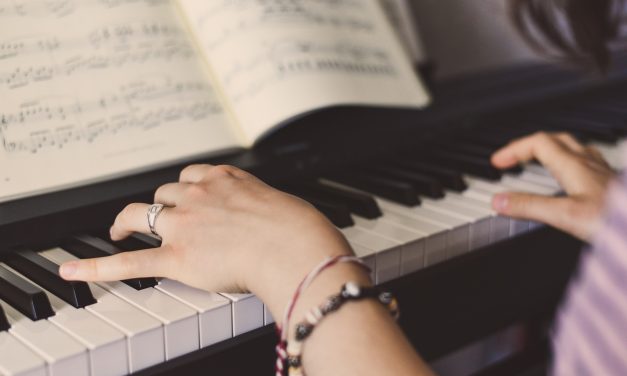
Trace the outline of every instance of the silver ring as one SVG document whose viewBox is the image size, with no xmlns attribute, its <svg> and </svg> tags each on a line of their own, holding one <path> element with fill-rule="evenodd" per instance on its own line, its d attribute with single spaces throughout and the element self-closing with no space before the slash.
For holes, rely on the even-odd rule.
<svg viewBox="0 0 627 376">
<path fill-rule="evenodd" d="M 148 208 L 147 215 L 148 223 L 151 233 L 156 236 L 160 238 L 160 236 L 157 232 L 155 227 L 156 225 L 156 221 L 158 217 L 161 213 L 164 208 L 164 204 L 153 204 Z"/>
</svg>

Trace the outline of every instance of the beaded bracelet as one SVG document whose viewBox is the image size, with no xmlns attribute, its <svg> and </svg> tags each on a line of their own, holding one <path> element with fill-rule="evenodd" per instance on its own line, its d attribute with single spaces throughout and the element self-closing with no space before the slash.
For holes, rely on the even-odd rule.
<svg viewBox="0 0 627 376">
<path fill-rule="evenodd" d="M 291 299 L 287 304 L 281 324 L 277 324 L 277 333 L 279 337 L 279 342 L 275 349 L 277 356 L 275 367 L 276 376 L 283 376 L 285 369 L 284 364 L 287 360 L 287 331 L 289 326 L 289 322 L 294 308 L 301 294 L 322 272 L 338 263 L 353 263 L 359 265 L 370 273 L 370 268 L 361 260 L 355 256 L 339 255 L 334 257 L 328 257 L 321 262 L 312 270 L 308 274 L 301 282 L 298 286 Z"/>
<path fill-rule="evenodd" d="M 387 308 L 394 319 L 398 320 L 399 314 L 399 310 L 397 300 L 390 292 L 386 292 L 374 287 L 361 287 L 354 282 L 347 282 L 342 288 L 339 294 L 331 296 L 321 305 L 310 310 L 305 316 L 305 320 L 298 324 L 295 329 L 295 340 L 288 343 L 287 350 L 287 366 L 289 376 L 304 376 L 304 371 L 302 367 L 302 350 L 303 342 L 310 336 L 317 325 L 329 314 L 338 310 L 346 303 L 350 301 L 357 301 L 367 299 L 375 299 Z"/>
</svg>

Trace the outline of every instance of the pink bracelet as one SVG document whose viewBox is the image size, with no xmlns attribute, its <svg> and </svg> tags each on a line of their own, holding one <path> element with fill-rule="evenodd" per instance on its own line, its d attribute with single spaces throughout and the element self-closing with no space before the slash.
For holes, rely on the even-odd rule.
<svg viewBox="0 0 627 376">
<path fill-rule="evenodd" d="M 325 270 L 338 263 L 355 263 L 370 271 L 370 268 L 361 260 L 357 257 L 353 256 L 344 256 L 328 257 L 315 267 L 301 282 L 298 286 L 294 294 L 286 307 L 281 324 L 277 326 L 277 333 L 279 337 L 279 342 L 276 347 L 277 359 L 275 367 L 276 372 L 276 376 L 283 376 L 288 355 L 286 350 L 287 346 L 287 339 L 289 324 L 293 310 L 300 296 L 305 289 L 309 287 L 314 280 L 318 276 Z"/>
</svg>

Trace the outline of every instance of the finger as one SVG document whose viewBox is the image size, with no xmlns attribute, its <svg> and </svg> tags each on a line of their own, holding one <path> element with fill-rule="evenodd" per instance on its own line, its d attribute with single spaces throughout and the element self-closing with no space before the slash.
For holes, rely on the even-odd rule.
<svg viewBox="0 0 627 376">
<path fill-rule="evenodd" d="M 585 148 L 585 152 L 592 158 L 599 162 L 600 162 L 604 165 L 608 165 L 608 163 L 603 155 L 598 148 L 597 148 L 593 146 L 589 146 Z"/>
<path fill-rule="evenodd" d="M 152 233 L 148 223 L 148 211 L 151 205 L 140 203 L 134 203 L 125 207 L 118 215 L 110 231 L 111 235 L 111 239 L 115 241 L 123 239 L 135 232 L 150 234 Z M 163 208 L 162 212 L 160 213 L 155 222 L 155 230 L 162 236 L 167 233 L 169 218 L 172 214 L 172 208 Z"/>
<path fill-rule="evenodd" d="M 493 208 L 500 214 L 515 218 L 535 221 L 540 222 L 562 229 L 566 229 L 570 228 L 566 213 L 569 213 L 569 205 L 572 205 L 572 199 L 565 197 L 553 197 L 522 193 L 515 193 L 511 192 L 495 195 L 492 201 Z"/>
<path fill-rule="evenodd" d="M 123 252 L 112 256 L 81 260 L 72 261 L 62 264 L 59 271 L 62 277 L 67 280 L 96 281 L 116 281 L 134 278 L 155 277 L 168 277 L 172 268 L 173 261 L 171 252 L 165 247 L 158 248 L 129 252 Z"/>
<path fill-rule="evenodd" d="M 156 190 L 154 197 L 154 202 L 163 204 L 170 207 L 174 207 L 178 205 L 184 196 L 186 188 L 188 188 L 189 184 L 183 183 L 170 183 L 163 185 Z"/>
<path fill-rule="evenodd" d="M 522 162 L 526 162 L 537 159 L 554 174 L 561 169 L 573 167 L 576 162 L 573 153 L 568 150 L 560 141 L 546 133 L 541 132 L 515 141 L 495 153 L 492 157 L 492 163 L 499 168 L 508 168 Z"/>
<path fill-rule="evenodd" d="M 554 137 L 560 141 L 563 145 L 575 153 L 581 153 L 585 152 L 585 146 L 575 139 L 571 134 L 564 132 L 560 133 L 554 134 Z"/>
</svg>

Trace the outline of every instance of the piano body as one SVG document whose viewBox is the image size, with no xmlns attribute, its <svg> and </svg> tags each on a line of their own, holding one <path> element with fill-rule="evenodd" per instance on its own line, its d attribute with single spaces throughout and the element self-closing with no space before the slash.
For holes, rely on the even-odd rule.
<svg viewBox="0 0 627 376">
<path fill-rule="evenodd" d="M 523 324 L 527 335 L 519 353 L 479 374 L 512 374 L 531 365 L 547 364 L 547 326 L 577 263 L 581 243 L 559 232 L 537 224 L 498 217 L 489 209 L 489 197 L 495 192 L 511 189 L 550 194 L 560 190 L 542 168 L 532 165 L 502 173 L 489 166 L 490 153 L 513 138 L 540 130 L 573 132 L 579 139 L 597 144 L 615 167 L 619 169 L 618 148 L 627 133 L 627 89 L 627 57 L 618 55 L 617 70 L 606 80 L 592 79 L 542 64 L 522 65 L 435 83 L 435 106 L 423 112 L 337 108 L 302 119 L 300 125 L 284 129 L 253 150 L 234 150 L 199 162 L 236 165 L 315 204 L 345 234 L 359 256 L 373 267 L 375 281 L 396 293 L 402 305 L 400 324 L 418 351 L 431 362 L 514 324 Z M 63 283 L 56 274 L 55 266 L 62 261 L 148 247 L 153 240 L 142 236 L 114 245 L 103 235 L 121 208 L 131 201 L 150 202 L 156 186 L 176 179 L 181 165 L 97 184 L 0 204 L 0 375 L 102 375 L 132 373 L 141 375 L 186 374 L 245 375 L 272 374 L 275 339 L 272 320 L 259 300 L 249 295 L 203 293 L 173 282 L 147 279 L 87 285 Z"/>
</svg>

